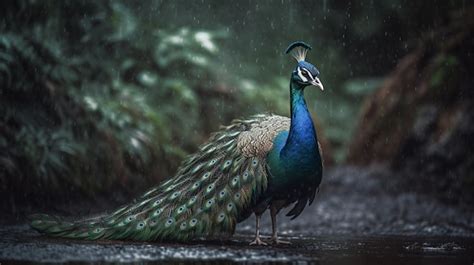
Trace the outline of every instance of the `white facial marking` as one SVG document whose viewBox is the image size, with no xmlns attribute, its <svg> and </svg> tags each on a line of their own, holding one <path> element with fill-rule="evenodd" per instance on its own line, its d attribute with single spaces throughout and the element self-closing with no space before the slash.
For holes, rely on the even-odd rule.
<svg viewBox="0 0 474 265">
<path fill-rule="evenodd" d="M 300 67 L 297 67 L 297 71 L 298 75 L 303 82 L 307 82 L 308 80 L 307 78 L 303 76 L 302 71 Z"/>
</svg>

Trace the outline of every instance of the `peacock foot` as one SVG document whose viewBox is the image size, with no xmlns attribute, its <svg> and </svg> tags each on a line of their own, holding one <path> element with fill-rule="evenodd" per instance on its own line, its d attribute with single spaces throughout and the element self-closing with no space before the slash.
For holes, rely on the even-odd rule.
<svg viewBox="0 0 474 265">
<path fill-rule="evenodd" d="M 281 240 L 276 237 L 272 237 L 271 242 L 273 243 L 271 244 L 280 245 L 284 244 L 286 245 L 290 245 L 291 243 L 292 242 L 288 241 Z"/>
<path fill-rule="evenodd" d="M 260 237 L 256 237 L 254 241 L 250 242 L 249 245 L 254 245 L 258 246 L 263 245 L 268 245 L 268 244 L 261 240 Z"/>
</svg>

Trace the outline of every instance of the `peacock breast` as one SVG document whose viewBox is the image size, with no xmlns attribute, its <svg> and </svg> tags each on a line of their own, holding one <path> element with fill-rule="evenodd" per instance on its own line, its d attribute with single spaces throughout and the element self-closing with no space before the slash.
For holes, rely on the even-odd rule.
<svg viewBox="0 0 474 265">
<path fill-rule="evenodd" d="M 300 149 L 296 152 L 290 153 L 284 155 L 282 151 L 288 139 L 289 131 L 282 131 L 274 138 L 273 147 L 270 151 L 267 156 L 268 165 L 271 178 L 270 183 L 270 188 L 276 192 L 283 192 L 302 186 L 319 186 L 322 175 L 322 162 L 318 146 L 311 146 L 311 144 L 302 144 Z"/>
</svg>

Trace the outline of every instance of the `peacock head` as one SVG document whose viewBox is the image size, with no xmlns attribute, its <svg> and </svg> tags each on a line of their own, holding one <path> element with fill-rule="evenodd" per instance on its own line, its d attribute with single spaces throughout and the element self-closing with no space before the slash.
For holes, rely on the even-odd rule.
<svg viewBox="0 0 474 265">
<path fill-rule="evenodd" d="M 306 61 L 305 60 L 308 50 L 311 50 L 311 46 L 301 41 L 297 41 L 289 45 L 289 46 L 286 50 L 286 54 L 290 53 L 297 60 L 298 64 L 292 73 L 291 80 L 297 83 L 303 88 L 310 85 L 318 86 L 321 90 L 324 90 L 323 84 L 321 82 L 319 78 L 320 73 L 318 69 L 312 64 Z"/>
</svg>

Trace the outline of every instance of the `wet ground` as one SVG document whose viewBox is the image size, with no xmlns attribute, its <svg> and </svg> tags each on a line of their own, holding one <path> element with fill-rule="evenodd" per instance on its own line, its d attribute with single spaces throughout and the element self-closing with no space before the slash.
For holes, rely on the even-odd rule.
<svg viewBox="0 0 474 265">
<path fill-rule="evenodd" d="M 444 204 L 431 197 L 408 192 L 393 192 L 392 176 L 384 170 L 376 168 L 362 170 L 346 167 L 336 169 L 327 173 L 321 191 L 313 205 L 307 208 L 301 216 L 291 222 L 281 213 L 279 217 L 281 235 L 292 242 L 292 245 L 255 247 L 248 245 L 253 233 L 254 221 L 253 217 L 239 225 L 236 234 L 230 241 L 218 242 L 196 242 L 189 244 L 140 243 L 115 241 L 91 242 L 46 238 L 33 231 L 25 224 L 4 224 L 0 226 L 0 264 L 25 264 L 33 262 L 112 263 L 192 263 L 202 264 L 227 263 L 259 263 L 282 264 L 292 263 L 305 264 L 474 264 L 474 214 L 471 207 Z M 270 234 L 270 220 L 266 215 L 261 228 L 264 234 Z"/>
</svg>

